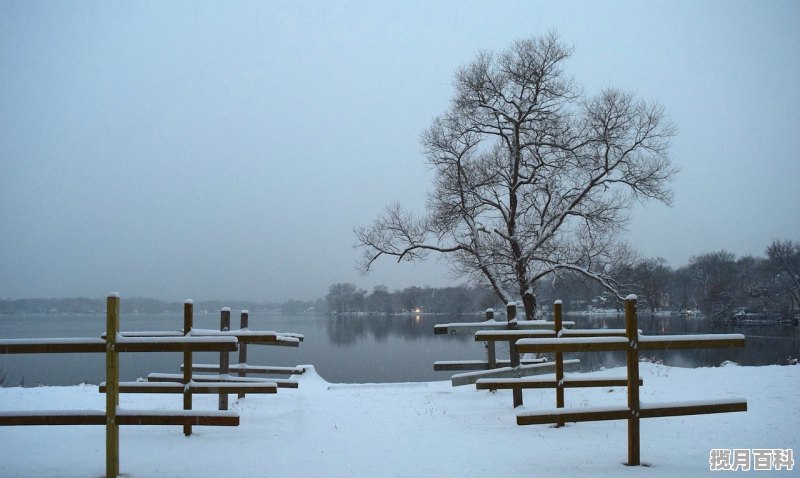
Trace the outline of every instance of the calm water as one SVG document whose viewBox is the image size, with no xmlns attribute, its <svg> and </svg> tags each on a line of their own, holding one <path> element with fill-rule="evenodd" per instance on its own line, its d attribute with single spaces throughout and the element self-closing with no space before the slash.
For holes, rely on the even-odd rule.
<svg viewBox="0 0 800 478">
<path fill-rule="evenodd" d="M 283 365 L 314 364 L 318 372 L 330 382 L 353 383 L 448 380 L 451 372 L 433 372 L 433 361 L 485 358 L 485 348 L 470 336 L 433 335 L 435 323 L 479 321 L 479 316 L 446 317 L 440 316 L 348 317 L 296 316 L 292 317 L 251 313 L 250 329 L 303 333 L 306 340 L 297 348 L 250 345 L 248 349 L 248 363 L 255 365 Z M 684 367 L 715 366 L 727 360 L 746 365 L 785 364 L 789 357 L 797 357 L 800 352 L 799 327 L 773 325 L 735 326 L 679 317 L 640 317 L 640 328 L 647 334 L 742 333 L 748 337 L 745 349 L 721 349 L 682 351 L 655 351 L 649 356 L 670 365 Z M 0 355 L 0 369 L 5 373 L 7 386 L 61 385 L 104 381 L 104 357 L 100 354 L 27 354 L 23 355 Z M 0 316 L 0 338 L 61 337 L 98 337 L 105 329 L 105 315 L 28 315 Z M 151 372 L 178 373 L 182 357 L 181 353 L 130 353 L 120 355 L 121 380 L 134 380 Z M 182 314 L 122 315 L 121 330 L 179 330 L 182 326 Z M 567 354 L 568 358 L 576 357 L 582 359 L 582 369 L 587 371 L 624 364 L 624 353 L 609 352 L 588 354 Z M 577 321 L 577 327 L 620 328 L 624 326 L 622 317 L 604 317 L 568 316 L 568 320 Z M 219 314 L 195 314 L 195 326 L 199 328 L 219 328 Z M 195 353 L 195 363 L 217 363 L 218 353 Z M 498 343 L 498 358 L 507 358 L 507 346 Z M 234 312 L 231 325 L 238 326 L 238 313 Z M 232 363 L 238 362 L 235 351 L 231 358 Z"/>
</svg>

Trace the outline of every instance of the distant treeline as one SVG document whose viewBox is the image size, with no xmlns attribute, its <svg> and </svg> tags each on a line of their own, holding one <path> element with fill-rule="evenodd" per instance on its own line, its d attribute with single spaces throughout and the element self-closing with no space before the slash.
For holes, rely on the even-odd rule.
<svg viewBox="0 0 800 478">
<path fill-rule="evenodd" d="M 622 295 L 633 293 L 638 295 L 641 310 L 697 311 L 711 318 L 730 319 L 766 318 L 797 319 L 800 314 L 800 242 L 775 240 L 766 248 L 764 256 L 738 256 L 724 250 L 693 256 L 687 265 L 673 269 L 662 258 L 647 258 L 636 261 L 631 265 L 615 272 Z M 619 307 L 619 302 L 598 285 L 572 274 L 554 278 L 549 287 L 542 290 L 549 297 L 570 300 L 577 306 L 594 306 Z"/>
<path fill-rule="evenodd" d="M 562 300 L 567 311 L 577 312 L 595 309 L 620 309 L 622 304 L 619 298 L 632 293 L 638 295 L 640 310 L 700 313 L 713 318 L 765 318 L 796 319 L 800 314 L 800 242 L 775 240 L 766 250 L 763 257 L 749 256 L 737 257 L 732 253 L 722 250 L 692 257 L 687 265 L 674 269 L 662 258 L 645 258 L 631 261 L 613 271 L 615 291 L 610 291 L 596 282 L 578 273 L 566 271 L 548 276 L 537 284 L 535 292 L 539 310 L 548 310 L 554 300 Z M 412 287 L 392 292 L 382 285 L 369 292 L 350 283 L 338 283 L 330 286 L 325 302 L 328 312 L 339 314 L 365 313 L 380 314 L 424 312 L 459 314 L 484 310 L 488 307 L 503 307 L 489 288 L 460 286 L 446 288 Z"/>
<path fill-rule="evenodd" d="M 62 298 L 60 299 L 0 299 L 0 314 L 57 314 L 62 313 L 85 314 L 94 314 L 105 313 L 105 298 Z M 215 300 L 211 301 L 194 301 L 194 311 L 218 311 L 224 307 L 229 307 L 235 310 L 248 310 L 252 312 L 267 312 L 291 314 L 313 311 L 315 302 L 301 301 L 292 300 L 282 303 L 246 301 L 230 301 Z M 121 313 L 180 313 L 183 309 L 183 302 L 173 302 L 154 299 L 133 297 L 121 300 Z"/>
<path fill-rule="evenodd" d="M 336 314 L 350 314 L 357 313 L 380 314 L 415 313 L 444 313 L 451 314 L 474 313 L 499 305 L 496 295 L 488 287 L 479 287 L 459 286 L 442 288 L 422 287 L 409 287 L 391 292 L 384 285 L 375 286 L 371 292 L 358 288 L 353 284 L 344 282 L 331 285 L 325 299 L 326 312 Z"/>
<path fill-rule="evenodd" d="M 599 308 L 612 309 L 621 307 L 618 297 L 633 293 L 639 296 L 640 311 L 699 312 L 714 318 L 744 318 L 754 316 L 790 319 L 800 316 L 800 241 L 775 241 L 767 248 L 763 257 L 745 256 L 740 258 L 725 250 L 693 256 L 687 265 L 673 269 L 661 258 L 647 258 L 633 261 L 615 271 L 617 295 L 592 280 L 573 272 L 554 274 L 539 282 L 535 292 L 540 310 L 548 310 L 554 300 L 562 300 L 567 312 L 579 312 Z M 247 301 L 195 301 L 194 310 L 212 312 L 228 306 L 235 310 L 247 309 L 252 312 L 292 315 L 315 313 L 348 314 L 386 314 L 427 313 L 460 314 L 478 313 L 490 307 L 504 309 L 489 287 L 460 285 L 441 288 L 415 286 L 393 291 L 380 284 L 369 291 L 347 282 L 330 285 L 327 296 L 313 301 L 290 300 L 282 303 Z M 105 299 L 68 298 L 64 299 L 40 299 L 0 300 L 0 314 L 39 313 L 105 313 Z M 134 297 L 121 300 L 122 313 L 180 313 L 184 303 Z"/>
</svg>

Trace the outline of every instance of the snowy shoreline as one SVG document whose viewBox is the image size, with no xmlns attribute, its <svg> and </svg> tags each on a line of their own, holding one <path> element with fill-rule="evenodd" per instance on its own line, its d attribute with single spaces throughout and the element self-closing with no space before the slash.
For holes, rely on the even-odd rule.
<svg viewBox="0 0 800 478">
<path fill-rule="evenodd" d="M 120 431 L 120 471 L 126 477 L 304 476 L 329 477 L 639 476 L 656 477 L 713 475 L 708 462 L 711 449 L 791 448 L 800 452 L 800 411 L 795 396 L 800 379 L 800 366 L 724 367 L 687 369 L 642 362 L 642 403 L 745 397 L 748 402 L 748 412 L 642 420 L 642 460 L 648 467 L 623 467 L 626 456 L 626 421 L 574 423 L 559 429 L 544 425 L 516 426 L 516 413 L 555 408 L 555 393 L 551 390 L 529 390 L 524 392 L 525 406 L 513 410 L 510 391 L 484 392 L 469 386 L 451 388 L 449 381 L 382 384 L 330 384 L 311 369 L 299 378 L 299 389 L 283 389 L 271 396 L 252 395 L 238 401 L 231 395 L 233 407 L 241 415 L 240 427 L 196 427 L 194 436 L 184 437 L 179 426 L 125 426 Z M 0 476 L 92 477 L 104 474 L 104 427 L 98 426 L 0 427 Z M 104 409 L 104 398 L 93 384 L 66 387 L 0 388 L 0 411 L 47 409 Z M 566 408 L 625 405 L 625 388 L 567 389 Z M 180 409 L 180 395 L 122 395 L 120 407 L 157 410 Z M 216 396 L 195 396 L 195 409 L 216 410 Z M 622 367 L 582 375 L 590 378 L 625 374 Z M 791 471 L 771 471 L 776 476 L 795 476 L 800 466 Z"/>
</svg>

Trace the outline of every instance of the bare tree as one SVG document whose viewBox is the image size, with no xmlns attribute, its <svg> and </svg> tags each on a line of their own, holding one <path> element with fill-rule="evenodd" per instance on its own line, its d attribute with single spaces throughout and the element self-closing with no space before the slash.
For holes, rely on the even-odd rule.
<svg viewBox="0 0 800 478">
<path fill-rule="evenodd" d="M 689 269 L 696 288 L 695 292 L 699 308 L 706 314 L 716 318 L 724 318 L 732 312 L 735 302 L 735 286 L 737 270 L 736 256 L 732 253 L 724 250 L 695 256 L 690 259 Z"/>
<path fill-rule="evenodd" d="M 792 308 L 800 308 L 800 242 L 774 240 L 766 250 L 767 256 L 770 263 L 777 272 L 775 278 L 775 282 L 779 288 L 777 296 L 787 295 L 790 299 L 789 302 Z"/>
<path fill-rule="evenodd" d="M 345 314 L 362 311 L 365 299 L 366 291 L 359 289 L 354 285 L 350 283 L 345 282 L 343 283 L 336 283 L 329 286 L 329 291 L 325 298 L 327 305 L 328 312 L 336 314 Z"/>
<path fill-rule="evenodd" d="M 668 204 L 672 198 L 667 183 L 675 171 L 668 156 L 669 142 L 674 133 L 661 107 L 636 100 L 630 95 L 610 88 L 589 99 L 562 69 L 573 49 L 563 44 L 554 32 L 545 36 L 517 41 L 500 54 L 482 53 L 455 74 L 455 93 L 448 110 L 423 133 L 421 139 L 427 159 L 435 173 L 434 188 L 429 194 L 427 215 L 416 217 L 397 204 L 391 205 L 371 225 L 356 228 L 355 233 L 364 253 L 360 268 L 367 272 L 381 256 L 393 256 L 398 262 L 421 259 L 431 252 L 446 254 L 455 273 L 478 283 L 488 283 L 504 303 L 521 296 L 528 319 L 535 317 L 537 281 L 558 270 L 575 270 L 613 288 L 607 268 L 625 247 L 615 239 L 628 218 L 629 206 L 634 199 L 654 199 Z"/>
<path fill-rule="evenodd" d="M 672 272 L 665 259 L 659 257 L 643 259 L 637 262 L 632 272 L 634 286 L 633 290 L 640 296 L 641 303 L 649 309 L 651 313 L 664 306 L 668 305 L 669 301 L 668 290 L 669 281 Z"/>
</svg>

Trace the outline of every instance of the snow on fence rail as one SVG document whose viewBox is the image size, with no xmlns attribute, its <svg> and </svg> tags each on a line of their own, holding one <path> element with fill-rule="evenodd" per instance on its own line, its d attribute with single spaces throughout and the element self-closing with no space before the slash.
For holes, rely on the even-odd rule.
<svg viewBox="0 0 800 478">
<path fill-rule="evenodd" d="M 184 359 L 181 368 L 182 374 L 150 373 L 147 378 L 148 384 L 139 384 L 130 382 L 122 383 L 122 393 L 178 393 L 179 387 L 183 387 L 184 409 L 191 409 L 192 393 L 217 393 L 219 397 L 219 410 L 228 410 L 228 394 L 237 393 L 239 398 L 244 398 L 247 393 L 276 393 L 276 388 L 297 388 L 297 382 L 282 379 L 246 378 L 246 372 L 252 371 L 246 363 L 247 344 L 297 347 L 304 338 L 303 334 L 287 333 L 279 333 L 272 331 L 253 331 L 248 328 L 249 313 L 246 309 L 242 311 L 240 329 L 230 330 L 230 308 L 224 307 L 220 313 L 220 330 L 198 329 L 193 327 L 193 303 L 187 300 L 184 305 L 184 327 L 182 332 L 149 331 L 139 332 L 125 332 L 121 334 L 126 340 L 133 341 L 179 335 L 188 338 L 212 339 L 222 337 L 234 337 L 238 344 L 240 364 L 236 364 L 238 376 L 231 376 L 229 350 L 220 350 L 220 365 L 204 365 L 204 371 L 214 371 L 217 375 L 203 375 L 193 376 L 193 372 L 200 371 L 194 366 L 186 368 L 183 364 L 192 364 L 192 351 L 184 352 Z M 183 430 L 186 436 L 191 435 L 191 426 L 186 425 Z M 305 369 L 294 367 L 295 373 L 302 373 Z M 106 389 L 101 384 L 101 393 Z M 202 384 L 195 382 L 208 382 Z"/>
<path fill-rule="evenodd" d="M 497 360 L 497 356 L 494 339 L 486 340 L 487 360 L 439 360 L 433 363 L 433 370 L 438 371 L 477 370 L 479 372 L 470 372 L 453 375 L 451 379 L 452 386 L 467 385 L 472 384 L 482 377 L 517 377 L 547 373 L 553 370 L 554 364 L 538 358 L 531 359 L 521 358 L 515 349 L 515 337 L 508 337 L 504 339 L 496 339 L 507 341 L 509 346 L 509 360 Z M 506 309 L 508 322 L 498 322 L 494 320 L 494 310 L 490 309 L 486 310 L 486 320 L 482 322 L 458 322 L 446 324 L 436 324 L 433 328 L 434 334 L 468 334 L 497 332 L 498 333 L 529 332 L 534 333 L 553 326 L 553 322 L 542 320 L 516 320 L 517 306 L 510 303 Z M 579 361 L 571 361 L 568 366 L 576 365 Z M 566 322 L 565 325 L 572 326 L 575 322 Z"/>
<path fill-rule="evenodd" d="M 106 411 L 93 410 L 9 411 L 0 413 L 0 426 L 29 425 L 106 425 L 106 477 L 115 477 L 119 475 L 119 425 L 194 425 L 239 426 L 239 415 L 231 412 L 185 410 L 181 411 L 157 411 L 125 410 L 119 408 L 119 352 L 182 351 L 186 353 L 201 351 L 235 350 L 237 346 L 237 337 L 182 337 L 126 338 L 119 333 L 119 321 L 120 299 L 117 293 L 107 296 L 106 315 L 107 327 L 102 349 L 98 347 L 97 339 L 32 339 L 0 341 L 0 353 L 49 353 L 106 352 Z"/>
<path fill-rule="evenodd" d="M 556 408 L 564 408 L 564 389 L 569 388 L 627 386 L 627 377 L 616 377 L 599 380 L 582 378 L 565 378 L 566 369 L 571 365 L 575 366 L 580 362 L 576 359 L 564 360 L 562 350 L 551 350 L 554 354 L 554 378 L 530 378 L 521 376 L 508 378 L 491 377 L 481 378 L 475 382 L 477 389 L 511 389 L 514 393 L 514 408 L 523 404 L 522 389 L 556 388 Z M 478 331 L 475 335 L 475 341 L 515 341 L 518 353 L 525 353 L 517 346 L 524 340 L 549 341 L 567 339 L 586 344 L 598 342 L 627 343 L 626 329 L 565 329 L 562 311 L 562 301 L 556 300 L 553 307 L 554 315 L 553 330 L 526 330 Z M 564 422 L 557 419 L 556 426 L 563 426 Z M 639 385 L 644 384 L 639 379 Z"/>
<path fill-rule="evenodd" d="M 575 325 L 573 321 L 562 321 L 561 310 L 561 303 L 557 300 L 554 321 L 537 320 L 533 321 L 515 321 L 517 308 L 515 304 L 507 304 L 507 323 L 493 321 L 493 309 L 486 311 L 486 321 L 478 323 L 462 323 L 438 324 L 433 328 L 436 334 L 473 333 L 476 341 L 486 342 L 488 361 L 439 361 L 434 363 L 434 370 L 481 370 L 477 372 L 470 372 L 453 375 L 450 380 L 453 386 L 476 384 L 477 388 L 494 390 L 504 388 L 512 389 L 513 406 L 517 407 L 523 404 L 522 390 L 525 386 L 525 378 L 530 376 L 554 373 L 560 383 L 566 370 L 577 370 L 580 364 L 578 359 L 563 360 L 563 354 L 556 354 L 554 362 L 548 362 L 543 359 L 521 359 L 516 343 L 521 338 L 546 337 L 556 337 L 565 334 L 576 337 L 624 335 L 624 330 L 564 329 Z M 509 361 L 496 361 L 496 349 L 495 345 L 496 341 L 509 342 Z M 557 403 L 563 403 L 563 385 L 558 385 L 557 390 Z"/>
<path fill-rule="evenodd" d="M 175 376 L 182 381 L 166 383 L 119 382 L 119 352 L 184 352 L 184 364 L 191 364 L 192 351 L 217 351 L 225 355 L 248 343 L 297 346 L 303 337 L 297 334 L 278 334 L 274 332 L 258 332 L 245 330 L 225 332 L 192 330 L 193 306 L 191 300 L 184 303 L 184 332 L 119 333 L 120 297 L 116 293 L 108 295 L 106 313 L 107 329 L 102 339 L 86 338 L 54 339 L 22 339 L 0 340 L 0 354 L 37 353 L 106 353 L 106 381 L 100 385 L 100 391 L 106 394 L 106 410 L 68 410 L 6 411 L 0 412 L 0 426 L 51 425 L 106 425 L 106 477 L 119 476 L 119 425 L 183 425 L 185 434 L 190 434 L 192 425 L 225 426 L 239 426 L 238 413 L 226 411 L 192 411 L 192 393 L 199 393 L 250 393 L 276 393 L 278 385 L 272 381 L 241 378 L 236 381 L 208 381 L 192 380 L 192 367 L 185 367 L 183 375 Z M 120 393 L 182 393 L 184 410 L 167 411 L 129 410 L 119 408 Z"/>
<path fill-rule="evenodd" d="M 146 383 L 136 382 L 124 382 L 120 384 L 120 393 L 182 393 L 185 411 L 192 409 L 192 394 L 219 394 L 219 410 L 228 410 L 228 394 L 237 393 L 239 398 L 244 398 L 247 393 L 268 394 L 276 393 L 278 388 L 297 388 L 297 382 L 283 379 L 249 378 L 240 371 L 237 377 L 229 375 L 230 370 L 215 364 L 215 375 L 192 375 L 198 369 L 193 366 L 187 370 L 181 363 L 182 374 L 152 373 L 148 375 Z M 246 356 L 248 344 L 253 344 L 297 347 L 304 338 L 303 334 L 287 333 L 279 333 L 272 331 L 253 331 L 248 328 L 249 312 L 245 310 L 241 313 L 241 329 L 230 330 L 230 307 L 222 308 L 220 314 L 220 330 L 198 329 L 193 327 L 193 301 L 186 301 L 184 305 L 184 324 L 183 331 L 150 331 L 124 332 L 120 334 L 126 341 L 157 340 L 164 337 L 196 338 L 203 340 L 211 340 L 222 337 L 234 337 L 238 344 L 240 362 L 244 363 L 247 371 Z M 229 350 L 220 350 L 220 364 L 229 363 Z M 184 363 L 192 364 L 192 351 L 184 351 Z M 184 434 L 189 437 L 192 432 L 192 425 L 184 425 Z M 100 390 L 104 394 L 106 390 L 105 384 L 101 384 Z"/>
<path fill-rule="evenodd" d="M 240 328 L 236 330 L 230 330 L 230 309 L 223 309 L 220 318 L 220 331 L 201 329 L 193 329 L 192 333 L 196 335 L 235 335 L 241 343 L 239 349 L 238 364 L 231 365 L 229 357 L 224 351 L 220 355 L 219 364 L 192 364 L 192 360 L 185 360 L 180 369 L 185 375 L 187 371 L 186 364 L 190 364 L 189 373 L 197 372 L 216 373 L 217 375 L 197 376 L 196 380 L 206 380 L 225 381 L 237 383 L 252 382 L 274 383 L 279 388 L 297 388 L 297 382 L 283 379 L 255 379 L 245 380 L 248 373 L 259 373 L 283 375 L 288 374 L 302 374 L 306 370 L 301 367 L 286 367 L 252 366 L 247 363 L 247 343 L 255 343 L 265 345 L 297 347 L 305 339 L 302 334 L 289 333 L 261 332 L 249 330 L 249 312 L 245 310 L 241 312 L 240 321 Z M 149 374 L 148 381 L 156 382 L 167 380 L 173 377 L 162 374 Z M 224 410 L 228 408 L 227 395 L 220 393 L 219 410 Z M 238 391 L 238 398 L 245 398 L 247 390 Z M 228 374 L 233 371 L 237 373 L 238 380 Z"/>
<path fill-rule="evenodd" d="M 581 337 L 533 338 L 520 339 L 515 343 L 519 352 L 554 352 L 558 355 L 564 352 L 626 350 L 627 373 L 625 379 L 628 390 L 628 406 L 585 408 L 578 410 L 564 410 L 563 405 L 563 395 L 556 410 L 518 414 L 517 425 L 523 425 L 622 419 L 628 419 L 628 465 L 640 465 L 640 431 L 639 422 L 641 418 L 665 417 L 743 411 L 747 411 L 747 402 L 742 399 L 728 399 L 641 405 L 639 398 L 639 350 L 708 348 L 713 347 L 743 347 L 746 339 L 740 334 L 679 335 L 643 337 L 637 327 L 636 296 L 629 296 L 625 301 L 625 312 L 626 322 L 625 337 L 586 338 Z M 553 381 L 541 382 L 540 386 L 554 386 L 563 388 L 568 382 L 562 378 Z"/>
</svg>

